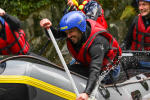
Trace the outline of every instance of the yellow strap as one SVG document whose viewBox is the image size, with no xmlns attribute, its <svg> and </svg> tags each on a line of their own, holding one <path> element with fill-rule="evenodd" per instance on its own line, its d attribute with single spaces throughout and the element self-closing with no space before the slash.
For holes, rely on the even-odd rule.
<svg viewBox="0 0 150 100">
<path fill-rule="evenodd" d="M 40 89 L 48 92 L 58 96 L 64 98 L 68 100 L 75 100 L 76 96 L 75 93 L 73 93 L 69 91 L 62 89 L 53 85 L 52 85 L 40 80 L 27 76 L 10 75 L 0 75 L 0 83 L 17 83 L 26 84 L 32 86 L 33 86 Z"/>
<path fill-rule="evenodd" d="M 79 5 L 78 9 L 81 10 L 85 7 L 83 5 Z"/>
<path fill-rule="evenodd" d="M 80 5 L 79 5 L 78 9 L 81 10 L 85 7 L 84 6 L 89 2 L 85 1 L 82 1 L 84 2 Z"/>
<path fill-rule="evenodd" d="M 78 7 L 78 2 L 76 0 L 72 0 L 73 4 L 77 7 Z"/>
<path fill-rule="evenodd" d="M 84 5 L 88 3 L 89 2 L 85 1 L 82 3 Z"/>
</svg>

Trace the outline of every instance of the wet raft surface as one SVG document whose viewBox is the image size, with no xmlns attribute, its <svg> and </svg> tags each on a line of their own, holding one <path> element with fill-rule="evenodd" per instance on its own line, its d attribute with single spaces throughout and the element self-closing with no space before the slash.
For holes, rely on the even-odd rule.
<svg viewBox="0 0 150 100">
<path fill-rule="evenodd" d="M 129 80 L 127 79 L 135 76 L 136 76 L 140 74 L 144 74 L 146 77 L 150 77 L 150 69 L 128 69 L 127 71 L 126 69 L 126 73 L 124 70 L 122 70 L 118 79 L 116 82 L 117 83 L 121 83 L 127 80 Z"/>
<path fill-rule="evenodd" d="M 150 53 L 141 52 L 137 52 L 137 53 L 133 51 L 132 56 L 124 56 L 122 57 L 120 63 L 121 61 L 121 71 L 118 81 L 116 83 L 120 82 L 118 83 L 120 83 L 125 81 L 132 77 L 137 76 L 135 75 L 143 74 L 147 76 L 145 77 L 150 77 L 150 67 L 148 68 L 149 67 L 145 68 L 141 67 L 139 63 L 140 61 L 149 62 L 150 60 Z"/>
</svg>

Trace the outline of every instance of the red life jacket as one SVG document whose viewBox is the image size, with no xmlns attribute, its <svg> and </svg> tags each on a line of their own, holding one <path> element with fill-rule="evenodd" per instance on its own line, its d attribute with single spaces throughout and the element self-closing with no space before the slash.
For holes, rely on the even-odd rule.
<svg viewBox="0 0 150 100">
<path fill-rule="evenodd" d="M 108 26 L 106 21 L 104 17 L 104 11 L 105 10 L 101 9 L 102 11 L 101 12 L 102 14 L 97 18 L 97 22 L 102 25 L 106 30 Z M 92 0 L 85 0 L 82 2 L 83 3 L 79 5 L 77 9 L 81 11 L 85 14 L 84 9 L 85 5 L 90 1 Z"/>
<path fill-rule="evenodd" d="M 111 68 L 112 66 L 113 65 L 117 63 L 118 61 L 118 56 L 121 56 L 122 50 L 121 52 L 121 48 L 119 46 L 118 42 L 113 38 L 111 34 L 107 33 L 107 32 L 100 24 L 95 21 L 89 19 L 86 21 L 89 21 L 91 25 L 91 33 L 87 40 L 83 45 L 78 53 L 75 51 L 70 41 L 71 40 L 67 40 L 67 43 L 68 49 L 72 55 L 76 60 L 80 62 L 86 66 L 88 66 L 90 64 L 91 60 L 91 58 L 88 52 L 89 47 L 90 47 L 97 35 L 101 35 L 108 39 L 109 41 L 110 47 L 109 51 L 105 54 L 105 56 L 103 60 L 102 70 L 106 70 L 107 68 Z"/>
<path fill-rule="evenodd" d="M 25 39 L 25 34 L 23 30 L 21 28 L 17 33 L 16 31 L 12 32 L 12 31 L 6 21 L 5 24 L 5 33 L 2 34 L 5 34 L 6 32 L 6 40 L 4 40 L 4 39 L 0 37 L 0 54 L 5 55 L 9 55 L 11 54 L 16 55 L 20 55 L 28 53 L 29 49 L 29 45 L 27 41 Z"/>
<path fill-rule="evenodd" d="M 131 50 L 150 50 L 150 26 L 147 27 L 147 30 L 143 22 L 142 17 L 140 14 L 136 19 L 135 28 L 134 26 L 133 35 L 133 39 L 131 47 Z"/>
</svg>

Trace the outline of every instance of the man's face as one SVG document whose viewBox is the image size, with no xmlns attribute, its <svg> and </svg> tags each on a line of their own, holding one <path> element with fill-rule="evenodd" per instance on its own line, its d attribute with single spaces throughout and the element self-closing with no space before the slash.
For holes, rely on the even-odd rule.
<svg viewBox="0 0 150 100">
<path fill-rule="evenodd" d="M 148 2 L 143 1 L 139 1 L 139 10 L 141 15 L 144 16 L 148 15 L 150 12 L 150 3 Z"/>
<path fill-rule="evenodd" d="M 74 44 L 78 43 L 81 39 L 82 37 L 82 32 L 77 28 L 73 28 L 69 30 L 67 30 L 65 31 L 67 36 L 67 38 L 71 39 Z"/>
</svg>

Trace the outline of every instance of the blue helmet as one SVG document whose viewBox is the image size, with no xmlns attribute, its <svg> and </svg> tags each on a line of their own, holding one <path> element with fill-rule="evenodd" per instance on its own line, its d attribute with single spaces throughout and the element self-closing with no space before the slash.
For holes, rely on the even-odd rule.
<svg viewBox="0 0 150 100">
<path fill-rule="evenodd" d="M 136 0 L 138 4 L 139 1 L 143 1 L 150 2 L 150 0 Z"/>
<path fill-rule="evenodd" d="M 65 31 L 73 28 L 76 27 L 82 32 L 85 32 L 86 30 L 86 16 L 80 11 L 72 11 L 68 13 L 63 16 L 60 22 L 60 29 L 61 31 Z"/>
<path fill-rule="evenodd" d="M 4 25 L 5 21 L 1 16 L 0 18 L 0 22 L 3 26 Z"/>
</svg>

